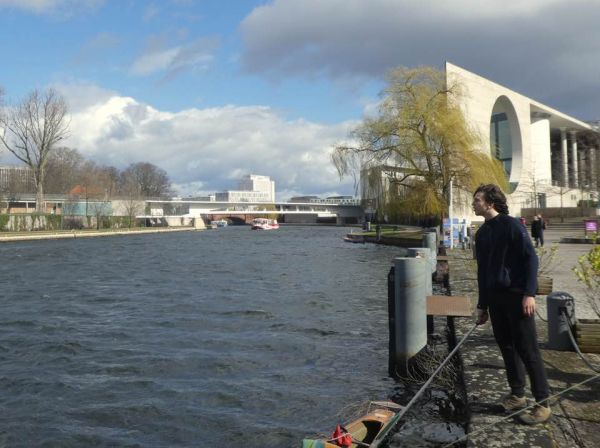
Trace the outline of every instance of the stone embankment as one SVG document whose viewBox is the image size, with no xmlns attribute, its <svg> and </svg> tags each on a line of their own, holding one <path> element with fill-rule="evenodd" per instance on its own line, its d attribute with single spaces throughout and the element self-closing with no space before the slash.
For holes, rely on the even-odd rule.
<svg viewBox="0 0 600 448">
<path fill-rule="evenodd" d="M 146 234 L 154 233 L 175 232 L 199 230 L 193 227 L 152 227 L 154 228 L 132 229 L 110 230 L 104 230 L 100 231 L 90 230 L 54 231 L 10 232 L 0 234 L 0 242 L 26 241 L 33 240 L 58 239 L 86 238 L 91 237 L 101 237 L 123 235 Z"/>
<path fill-rule="evenodd" d="M 548 350 L 547 345 L 547 323 L 541 319 L 546 319 L 546 296 L 538 296 L 536 300 L 539 314 L 536 318 L 539 339 L 552 393 L 557 396 L 551 403 L 553 417 L 546 424 L 535 426 L 522 425 L 515 417 L 508 418 L 498 403 L 508 391 L 503 363 L 489 324 L 479 327 L 461 349 L 468 406 L 471 415 L 468 431 L 467 447 L 600 447 L 600 377 L 581 360 L 576 352 Z M 554 279 L 554 291 L 566 291 L 575 298 L 575 313 L 578 318 L 598 318 L 586 297 L 586 290 L 577 280 L 571 269 L 577 263 L 577 259 L 591 248 L 587 245 L 569 244 L 559 244 L 554 262 L 550 266 L 547 273 Z M 470 252 L 457 249 L 449 252 L 450 282 L 453 294 L 470 296 L 475 310 L 477 295 L 475 268 Z M 457 337 L 467 332 L 473 325 L 474 319 L 456 319 Z M 546 245 L 557 244 L 564 232 L 546 231 Z M 600 354 L 585 354 L 588 361 L 600 371 Z M 578 384 L 595 377 L 585 384 Z M 528 390 L 528 399 L 533 401 Z"/>
</svg>

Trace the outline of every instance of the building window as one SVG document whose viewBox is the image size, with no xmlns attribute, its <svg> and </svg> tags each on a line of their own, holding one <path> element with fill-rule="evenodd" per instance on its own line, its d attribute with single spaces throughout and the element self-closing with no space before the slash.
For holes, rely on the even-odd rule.
<svg viewBox="0 0 600 448">
<path fill-rule="evenodd" d="M 512 158 L 513 150 L 509 122 L 506 113 L 502 112 L 491 115 L 490 136 L 490 143 L 492 151 L 492 155 L 498 159 L 503 165 L 507 178 L 510 178 L 512 166 Z"/>
</svg>

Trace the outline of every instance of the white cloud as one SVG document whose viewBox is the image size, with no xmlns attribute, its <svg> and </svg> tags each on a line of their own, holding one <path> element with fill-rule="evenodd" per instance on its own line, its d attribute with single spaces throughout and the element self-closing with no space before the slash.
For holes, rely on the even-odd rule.
<svg viewBox="0 0 600 448">
<path fill-rule="evenodd" d="M 171 79 L 180 73 L 186 71 L 205 71 L 210 65 L 214 59 L 213 52 L 218 45 L 217 39 L 213 38 L 200 38 L 186 45 L 174 46 L 166 49 L 161 39 L 154 39 L 150 42 L 149 47 L 145 52 L 132 63 L 130 71 L 133 75 L 142 76 L 146 76 L 158 73 L 164 73 L 164 79 Z"/>
<path fill-rule="evenodd" d="M 71 83 L 56 83 L 51 85 L 64 96 L 67 101 L 70 111 L 80 111 L 108 101 L 111 98 L 117 95 L 116 92 L 111 90 L 102 88 L 90 83 L 84 82 L 73 82 Z"/>
<path fill-rule="evenodd" d="M 70 15 L 75 11 L 91 9 L 95 8 L 103 4 L 105 0 L 0 0 L 0 8 L 8 8 L 17 9 L 38 14 L 53 14 L 57 13 Z"/>
<path fill-rule="evenodd" d="M 184 194 L 219 191 L 237 188 L 237 182 L 242 175 L 252 173 L 271 176 L 276 182 L 277 191 L 316 193 L 320 192 L 352 194 L 351 180 L 341 182 L 329 158 L 332 146 L 347 136 L 352 123 L 324 125 L 303 120 L 287 120 L 272 109 L 264 106 L 238 106 L 232 105 L 216 108 L 182 110 L 175 113 L 161 111 L 130 98 L 113 94 L 107 97 L 107 91 L 90 86 L 90 93 L 86 96 L 83 85 L 73 88 L 65 86 L 59 87 L 72 105 L 71 95 L 86 97 L 101 93 L 97 99 L 77 103 L 79 107 L 72 107 L 71 136 L 67 144 L 77 149 L 86 157 L 97 162 L 122 168 L 133 162 L 148 161 L 166 170 L 175 186 Z"/>
<path fill-rule="evenodd" d="M 131 68 L 131 72 L 136 75 L 148 75 L 158 71 L 164 71 L 171 65 L 176 56 L 181 50 L 178 46 L 174 48 L 166 49 L 144 54 L 134 61 Z"/>
</svg>

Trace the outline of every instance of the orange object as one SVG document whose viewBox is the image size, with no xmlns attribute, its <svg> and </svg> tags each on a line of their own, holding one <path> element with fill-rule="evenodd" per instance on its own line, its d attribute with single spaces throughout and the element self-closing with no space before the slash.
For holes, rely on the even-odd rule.
<svg viewBox="0 0 600 448">
<path fill-rule="evenodd" d="M 350 447 L 352 444 L 352 438 L 350 434 L 346 430 L 338 424 L 335 429 L 332 435 L 332 441 L 341 447 Z"/>
</svg>

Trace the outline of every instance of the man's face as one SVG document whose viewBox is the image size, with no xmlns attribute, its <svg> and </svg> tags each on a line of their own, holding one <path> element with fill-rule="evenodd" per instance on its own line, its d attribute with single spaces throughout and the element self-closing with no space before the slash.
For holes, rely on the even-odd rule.
<svg viewBox="0 0 600 448">
<path fill-rule="evenodd" d="M 473 196 L 472 207 L 475 215 L 479 216 L 483 216 L 492 206 L 492 204 L 486 202 L 484 198 L 484 192 L 478 192 Z"/>
</svg>

